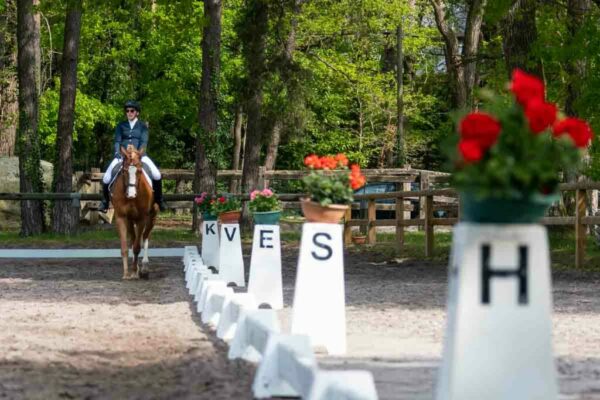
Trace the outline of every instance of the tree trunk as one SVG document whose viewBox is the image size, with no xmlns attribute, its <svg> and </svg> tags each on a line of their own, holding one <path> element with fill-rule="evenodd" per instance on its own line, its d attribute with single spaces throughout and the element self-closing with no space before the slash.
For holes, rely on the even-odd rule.
<svg viewBox="0 0 600 400">
<path fill-rule="evenodd" d="M 197 135 L 196 146 L 195 177 L 193 186 L 196 193 L 203 191 L 214 193 L 216 189 L 216 176 L 218 152 L 217 130 L 219 77 L 220 73 L 221 25 L 222 4 L 220 0 L 204 0 L 204 14 L 209 23 L 203 27 L 202 46 L 202 73 L 200 89 L 199 112 L 198 116 L 199 122 L 199 131 Z M 197 230 L 198 224 L 197 213 L 193 215 L 193 229 Z"/>
<path fill-rule="evenodd" d="M 430 0 L 433 7 L 436 24 L 444 41 L 446 64 L 450 81 L 450 87 L 453 94 L 453 103 L 456 108 L 463 108 L 471 106 L 473 89 L 475 85 L 475 81 L 478 49 L 484 10 L 487 0 L 474 0 L 468 3 L 467 8 L 467 17 L 464 34 L 464 41 L 462 47 L 462 53 L 459 51 L 460 45 L 456 34 L 448 23 L 446 12 L 446 3 L 442 0 Z"/>
<path fill-rule="evenodd" d="M 243 55 L 249 78 L 247 85 L 247 124 L 242 176 L 242 193 L 248 193 L 258 187 L 260 156 L 262 140 L 263 90 L 266 69 L 265 58 L 266 37 L 268 30 L 268 0 L 248 0 L 247 5 L 244 30 L 241 35 L 244 44 Z M 246 203 L 242 216 L 242 228 L 248 232 L 252 227 L 251 221 Z"/>
<path fill-rule="evenodd" d="M 241 168 L 242 135 L 243 116 L 242 112 L 242 108 L 238 106 L 235 112 L 235 118 L 233 127 L 232 132 L 233 133 L 234 145 L 232 161 L 232 169 L 237 170 Z M 232 178 L 230 184 L 230 193 L 238 193 L 240 185 L 240 181 L 236 178 Z"/>
<path fill-rule="evenodd" d="M 535 21 L 537 0 L 515 0 L 509 10 L 504 22 L 503 43 L 503 47 L 506 66 L 509 79 L 511 78 L 513 69 L 518 68 L 538 76 L 542 76 L 542 68 L 539 58 L 534 58 L 531 53 L 531 48 L 537 37 L 537 29 Z"/>
<path fill-rule="evenodd" d="M 17 133 L 17 153 L 19 157 L 20 192 L 25 193 L 39 192 L 43 191 L 40 161 L 40 152 L 38 132 L 38 74 L 36 70 L 39 64 L 35 54 L 40 54 L 36 48 L 39 44 L 39 25 L 36 25 L 33 7 L 33 0 L 17 0 L 17 40 L 18 56 L 17 61 L 19 92 L 19 125 Z M 21 235 L 26 236 L 40 233 L 44 230 L 43 203 L 39 201 L 28 200 L 21 202 Z"/>
<path fill-rule="evenodd" d="M 266 38 L 268 27 L 268 6 L 266 0 L 249 0 L 245 38 L 244 56 L 249 78 L 248 85 L 247 114 L 248 124 L 247 128 L 242 180 L 242 191 L 245 193 L 255 189 L 258 183 L 259 168 L 262 139 L 262 128 L 261 124 L 262 118 L 263 88 L 265 69 L 265 54 Z"/>
<path fill-rule="evenodd" d="M 576 106 L 576 102 L 581 93 L 581 85 L 587 74 L 587 60 L 570 58 L 566 65 L 566 70 L 568 78 L 567 95 L 565 102 L 565 113 L 570 116 L 577 116 Z M 568 44 L 573 46 L 573 41 L 578 32 L 582 27 L 586 13 L 590 12 L 591 4 L 590 0 L 567 0 L 567 29 L 569 34 L 568 39 Z"/>
<path fill-rule="evenodd" d="M 56 142 L 57 154 L 54 172 L 55 192 L 72 193 L 73 168 L 72 163 L 74 118 L 77 82 L 77 69 L 82 11 L 82 0 L 69 0 L 66 14 L 61 76 L 60 99 L 58 122 L 57 143 Z M 78 219 L 79 210 L 71 205 L 71 201 L 57 201 L 54 205 L 52 219 L 52 227 L 54 232 L 64 234 L 71 234 L 76 230 Z"/>
<path fill-rule="evenodd" d="M 303 0 L 294 0 L 293 9 L 293 14 L 291 20 L 289 33 L 283 49 L 282 60 L 280 71 L 281 77 L 287 93 L 287 98 L 288 106 L 291 101 L 292 95 L 294 88 L 290 86 L 290 79 L 292 78 L 293 58 L 296 45 L 296 34 L 298 23 L 298 16 L 300 13 Z M 268 144 L 265 162 L 265 166 L 266 170 L 273 170 L 276 163 L 278 149 L 284 128 L 284 123 L 287 113 L 277 113 L 271 130 L 271 136 Z"/>
<path fill-rule="evenodd" d="M 15 142 L 17 127 L 18 105 L 17 97 L 16 50 L 16 6 L 14 0 L 7 0 L 5 4 L 5 10 L 0 16 L 0 157 L 5 156 L 13 156 L 15 153 Z"/>
</svg>

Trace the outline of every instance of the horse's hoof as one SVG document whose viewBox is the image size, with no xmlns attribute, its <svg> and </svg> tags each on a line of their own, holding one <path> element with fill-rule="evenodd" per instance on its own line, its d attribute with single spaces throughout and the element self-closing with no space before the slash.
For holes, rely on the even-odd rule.
<svg viewBox="0 0 600 400">
<path fill-rule="evenodd" d="M 130 280 L 132 279 L 131 275 L 126 275 L 124 274 L 122 278 L 124 280 Z"/>
<path fill-rule="evenodd" d="M 149 279 L 149 272 L 147 271 L 143 271 L 145 272 L 140 272 L 139 276 L 141 280 L 142 279 L 147 280 Z"/>
</svg>

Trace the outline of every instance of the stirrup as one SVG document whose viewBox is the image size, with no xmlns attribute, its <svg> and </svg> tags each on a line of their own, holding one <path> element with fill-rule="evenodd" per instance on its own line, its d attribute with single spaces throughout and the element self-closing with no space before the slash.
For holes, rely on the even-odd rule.
<svg viewBox="0 0 600 400">
<path fill-rule="evenodd" d="M 98 210 L 99 212 L 106 213 L 109 209 L 110 205 L 106 202 L 105 204 L 105 201 L 101 201 L 100 206 L 99 204 Z"/>
</svg>

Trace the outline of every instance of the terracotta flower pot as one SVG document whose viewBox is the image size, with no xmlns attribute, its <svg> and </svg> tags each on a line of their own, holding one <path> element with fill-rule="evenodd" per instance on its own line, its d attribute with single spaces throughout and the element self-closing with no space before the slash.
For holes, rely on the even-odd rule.
<svg viewBox="0 0 600 400">
<path fill-rule="evenodd" d="M 235 211 L 230 211 L 224 212 L 219 214 L 219 218 L 220 222 L 224 224 L 227 223 L 238 223 L 240 219 L 241 215 L 241 211 L 239 210 L 233 210 Z"/>
<path fill-rule="evenodd" d="M 335 204 L 327 206 L 321 206 L 320 204 L 309 199 L 303 198 L 305 199 L 301 199 L 301 207 L 307 222 L 335 223 L 336 224 L 340 222 L 349 206 L 347 205 L 343 205 Z"/>
<path fill-rule="evenodd" d="M 353 236 L 352 238 L 352 242 L 355 244 L 359 245 L 361 244 L 365 244 L 366 242 L 367 237 L 365 236 Z"/>
</svg>

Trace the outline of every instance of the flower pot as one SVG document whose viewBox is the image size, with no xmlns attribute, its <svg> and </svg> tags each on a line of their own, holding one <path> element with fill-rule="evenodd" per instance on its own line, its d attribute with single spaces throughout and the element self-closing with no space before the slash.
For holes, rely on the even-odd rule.
<svg viewBox="0 0 600 400">
<path fill-rule="evenodd" d="M 479 199 L 473 193 L 467 192 L 460 193 L 461 216 L 461 220 L 468 222 L 487 223 L 504 223 L 508 224 L 527 223 L 536 223 L 543 217 L 551 204 L 559 199 L 559 195 L 535 195 L 528 198 L 498 198 L 494 197 Z"/>
<path fill-rule="evenodd" d="M 357 245 L 361 245 L 366 243 L 367 236 L 353 236 L 352 238 L 352 242 Z"/>
<path fill-rule="evenodd" d="M 231 211 L 223 212 L 219 214 L 219 218 L 220 222 L 224 224 L 227 223 L 238 223 L 241 216 L 241 211 L 239 210 L 233 210 L 235 211 Z"/>
<path fill-rule="evenodd" d="M 281 215 L 281 211 L 268 211 L 264 212 L 253 212 L 253 216 L 255 224 L 264 225 L 278 225 Z"/>
<path fill-rule="evenodd" d="M 217 220 L 217 216 L 209 212 L 203 212 L 202 215 L 202 219 L 205 221 L 213 221 Z"/>
<path fill-rule="evenodd" d="M 303 198 L 305 199 L 301 199 L 301 205 L 302 211 L 308 223 L 309 222 L 334 223 L 339 223 L 349 206 L 347 205 L 334 204 L 327 206 L 321 206 L 320 204 L 309 199 Z"/>
</svg>

